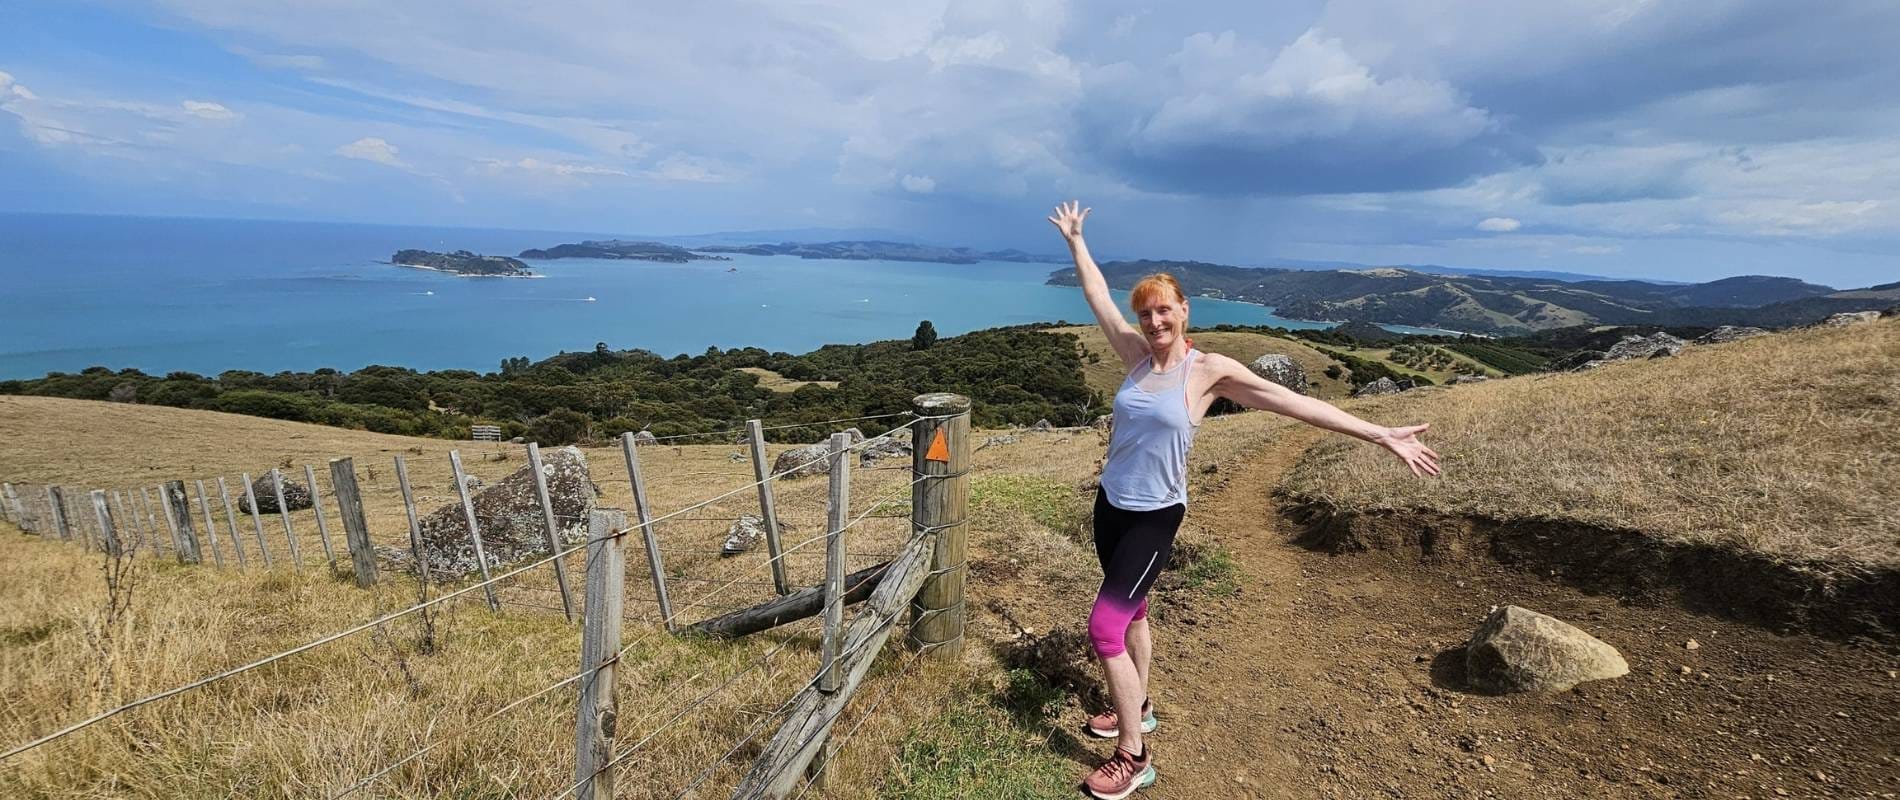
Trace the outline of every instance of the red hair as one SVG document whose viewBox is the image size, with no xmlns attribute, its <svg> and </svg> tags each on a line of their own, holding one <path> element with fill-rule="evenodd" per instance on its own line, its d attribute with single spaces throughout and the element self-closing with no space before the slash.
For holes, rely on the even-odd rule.
<svg viewBox="0 0 1900 800">
<path fill-rule="evenodd" d="M 1142 278 L 1132 289 L 1130 299 L 1131 309 L 1139 313 L 1140 309 L 1156 302 L 1164 302 L 1171 299 L 1178 303 L 1185 303 L 1186 299 L 1180 285 L 1174 276 L 1166 272 L 1157 272 Z"/>
</svg>

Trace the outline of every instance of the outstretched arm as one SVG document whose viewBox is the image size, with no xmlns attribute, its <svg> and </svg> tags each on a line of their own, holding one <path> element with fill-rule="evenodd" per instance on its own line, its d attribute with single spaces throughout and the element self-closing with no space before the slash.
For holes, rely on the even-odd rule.
<svg viewBox="0 0 1900 800">
<path fill-rule="evenodd" d="M 1215 393 L 1245 407 L 1268 410 L 1321 428 L 1338 432 L 1379 445 L 1400 458 L 1415 475 L 1439 475 L 1438 454 L 1418 440 L 1417 436 L 1429 428 L 1429 423 L 1402 427 L 1379 426 L 1348 413 L 1322 400 L 1301 394 L 1256 375 L 1233 358 L 1210 353 L 1203 359 L 1218 375 L 1213 388 Z"/>
<path fill-rule="evenodd" d="M 1072 253 L 1079 282 L 1089 305 L 1110 344 L 1128 369 L 1140 361 L 1147 349 L 1145 340 L 1123 317 L 1114 302 L 1105 279 L 1089 252 L 1082 236 L 1082 224 L 1091 209 L 1080 209 L 1074 200 L 1056 207 L 1055 214 L 1047 218 L 1063 235 Z"/>
</svg>

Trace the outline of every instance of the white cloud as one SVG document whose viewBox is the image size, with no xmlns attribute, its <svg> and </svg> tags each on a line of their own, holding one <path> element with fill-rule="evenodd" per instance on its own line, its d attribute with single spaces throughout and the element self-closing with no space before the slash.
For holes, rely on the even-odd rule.
<svg viewBox="0 0 1900 800">
<path fill-rule="evenodd" d="M 1477 230 L 1489 232 L 1509 232 L 1518 230 L 1521 226 L 1521 222 L 1515 218 L 1503 217 L 1491 217 L 1483 220 L 1477 224 Z"/>
<path fill-rule="evenodd" d="M 1571 248 L 1569 252 L 1581 255 L 1614 255 L 1623 253 L 1623 248 L 1619 245 L 1582 245 Z"/>
<path fill-rule="evenodd" d="M 222 105 L 214 102 L 186 100 L 182 104 L 183 109 L 191 115 L 205 119 L 214 120 L 230 120 L 236 118 L 240 115 Z"/>
<path fill-rule="evenodd" d="M 900 184 L 904 191 L 921 194 L 928 194 L 934 191 L 936 187 L 936 182 L 932 177 L 907 174 L 900 179 Z"/>
<path fill-rule="evenodd" d="M 398 148 L 380 137 L 364 137 L 352 143 L 337 147 L 334 152 L 338 155 L 348 158 L 364 160 L 382 164 L 393 167 L 406 169 L 409 165 L 398 157 Z"/>
</svg>

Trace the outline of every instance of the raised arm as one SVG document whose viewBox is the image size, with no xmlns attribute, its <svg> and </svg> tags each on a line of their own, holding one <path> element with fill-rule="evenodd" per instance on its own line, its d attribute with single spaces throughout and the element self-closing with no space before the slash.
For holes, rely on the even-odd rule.
<svg viewBox="0 0 1900 800">
<path fill-rule="evenodd" d="M 1125 319 L 1115 304 L 1106 281 L 1088 250 L 1082 234 L 1083 222 L 1091 209 L 1079 209 L 1075 200 L 1057 206 L 1049 220 L 1061 232 L 1069 247 L 1074 261 L 1078 279 L 1086 300 L 1110 344 L 1127 368 L 1131 368 L 1141 360 L 1148 350 L 1145 340 Z"/>
<path fill-rule="evenodd" d="M 1394 454 L 1416 475 L 1439 475 L 1438 454 L 1417 439 L 1417 435 L 1429 428 L 1429 423 L 1402 427 L 1385 427 L 1361 419 L 1322 400 L 1295 392 L 1257 375 L 1234 359 L 1216 354 L 1207 354 L 1203 361 L 1215 371 L 1214 393 L 1245 407 L 1267 410 L 1325 429 L 1342 433 L 1381 446 Z"/>
</svg>

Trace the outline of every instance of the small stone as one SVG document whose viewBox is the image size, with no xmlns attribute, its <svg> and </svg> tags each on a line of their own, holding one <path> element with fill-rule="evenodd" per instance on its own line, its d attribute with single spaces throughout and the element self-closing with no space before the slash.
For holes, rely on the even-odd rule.
<svg viewBox="0 0 1900 800">
<path fill-rule="evenodd" d="M 1689 639 L 1684 646 L 1686 650 L 1694 651 L 1700 649 L 1700 644 L 1694 639 Z"/>
<path fill-rule="evenodd" d="M 1245 780 L 1243 776 L 1238 774 L 1234 776 L 1234 782 L 1237 784 L 1244 784 Z"/>
<path fill-rule="evenodd" d="M 1751 761 L 1758 762 L 1765 762 L 1765 760 L 1760 753 L 1751 753 Z"/>
<path fill-rule="evenodd" d="M 1692 674 L 1692 668 L 1685 665 L 1680 667 L 1680 674 L 1686 676 Z"/>
<path fill-rule="evenodd" d="M 1812 776 L 1816 781 L 1825 783 L 1830 780 L 1829 776 L 1821 770 L 1815 770 L 1812 774 Z"/>
<path fill-rule="evenodd" d="M 1494 767 L 1496 763 L 1496 758 L 1493 756 L 1489 754 L 1482 756 L 1481 760 L 1484 766 L 1489 767 Z"/>
</svg>

